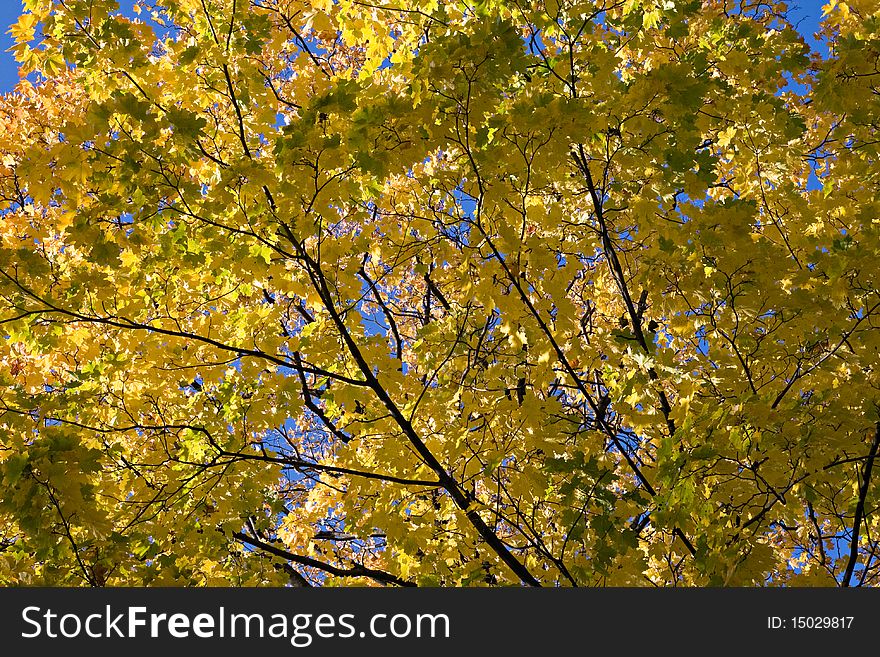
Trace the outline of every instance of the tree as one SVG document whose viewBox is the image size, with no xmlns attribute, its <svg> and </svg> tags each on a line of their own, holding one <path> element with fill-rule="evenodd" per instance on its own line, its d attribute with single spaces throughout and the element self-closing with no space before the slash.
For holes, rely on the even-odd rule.
<svg viewBox="0 0 880 657">
<path fill-rule="evenodd" d="M 812 53 L 778 1 L 532 0 L 441 3 L 433 0 L 141 0 L 124 16 L 112 0 L 24 0 L 26 11 L 12 30 L 24 79 L 2 102 L 0 257 L 0 482 L 0 582 L 33 584 L 556 585 L 874 585 L 880 569 L 878 332 L 880 16 L 868 0 L 829 3 L 822 28 L 829 54 Z"/>
</svg>

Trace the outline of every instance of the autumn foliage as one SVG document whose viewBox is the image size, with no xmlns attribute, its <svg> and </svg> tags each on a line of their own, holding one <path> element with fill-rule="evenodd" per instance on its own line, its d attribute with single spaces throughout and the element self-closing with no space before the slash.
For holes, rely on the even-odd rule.
<svg viewBox="0 0 880 657">
<path fill-rule="evenodd" d="M 113 0 L 24 0 L 26 10 L 12 30 L 23 80 L 0 104 L 0 583 L 71 585 L 539 585 L 546 586 L 873 585 L 880 581 L 880 413 L 880 166 L 880 15 L 873 0 L 830 1 L 819 34 L 828 51 L 812 52 L 781 2 L 718 0 L 161 0 L 121 12 Z"/>
</svg>

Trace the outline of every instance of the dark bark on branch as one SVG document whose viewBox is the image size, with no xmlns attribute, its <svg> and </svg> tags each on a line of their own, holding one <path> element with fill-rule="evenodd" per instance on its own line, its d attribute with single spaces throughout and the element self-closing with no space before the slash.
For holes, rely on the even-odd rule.
<svg viewBox="0 0 880 657">
<path fill-rule="evenodd" d="M 249 536 L 241 532 L 234 532 L 232 536 L 238 541 L 291 562 L 310 567 L 316 568 L 334 576 L 347 577 L 366 577 L 385 585 L 394 585 L 404 587 L 413 587 L 417 584 L 400 578 L 390 573 L 365 567 L 359 564 L 354 564 L 349 568 L 343 568 L 308 557 L 295 554 L 271 544 Z"/>
<path fill-rule="evenodd" d="M 859 496 L 854 518 L 850 548 L 850 552 L 841 584 L 842 587 L 849 587 L 855 566 L 858 560 L 858 553 L 861 525 L 864 519 L 867 496 L 871 478 L 873 464 L 880 446 L 880 423 L 876 424 L 875 435 L 866 461 L 862 472 Z"/>
<path fill-rule="evenodd" d="M 470 523 L 485 542 L 524 584 L 531 586 L 542 585 L 511 552 L 499 537 L 486 523 L 474 507 L 470 498 L 453 476 L 449 474 L 420 437 L 410 421 L 403 414 L 376 376 L 336 308 L 334 299 L 320 265 L 306 251 L 302 244 L 288 230 L 288 236 L 307 265 L 307 272 L 329 315 L 340 334 L 349 352 L 366 380 L 366 384 L 385 407 L 424 463 L 434 471 L 442 487 L 448 492 L 458 508 L 462 510 Z"/>
</svg>

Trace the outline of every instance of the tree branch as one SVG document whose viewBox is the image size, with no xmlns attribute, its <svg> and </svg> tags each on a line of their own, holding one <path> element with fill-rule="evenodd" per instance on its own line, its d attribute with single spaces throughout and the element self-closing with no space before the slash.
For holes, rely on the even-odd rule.
<svg viewBox="0 0 880 657">
<path fill-rule="evenodd" d="M 418 585 L 386 572 L 369 568 L 356 563 L 350 568 L 342 568 L 308 557 L 295 554 L 240 532 L 233 532 L 232 537 L 240 542 L 300 565 L 316 568 L 334 576 L 347 577 L 366 577 L 385 585 L 394 585 L 404 587 L 414 587 Z"/>
<path fill-rule="evenodd" d="M 880 445 L 880 422 L 878 422 L 875 429 L 875 436 L 862 472 L 859 496 L 854 518 L 850 548 L 850 553 L 841 584 L 842 587 L 849 587 L 855 566 L 858 560 L 858 551 L 861 526 L 865 513 L 865 507 L 873 465 Z"/>
</svg>

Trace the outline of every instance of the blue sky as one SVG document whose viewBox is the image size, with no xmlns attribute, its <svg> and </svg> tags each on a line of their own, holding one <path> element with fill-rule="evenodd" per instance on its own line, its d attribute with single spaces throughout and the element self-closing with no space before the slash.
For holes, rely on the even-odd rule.
<svg viewBox="0 0 880 657">
<path fill-rule="evenodd" d="M 827 0 L 802 0 L 799 2 L 794 2 L 790 3 L 790 18 L 795 26 L 805 37 L 808 43 L 814 49 L 826 54 L 825 50 L 817 40 L 813 38 L 813 34 L 819 29 L 819 24 L 822 14 L 822 6 L 827 3 Z"/>
<path fill-rule="evenodd" d="M 0 0 L 0 26 L 2 26 L 0 37 L 0 93 L 10 91 L 15 85 L 17 81 L 17 66 L 11 53 L 6 50 L 12 46 L 13 42 L 8 32 L 9 26 L 16 21 L 21 11 L 22 5 L 20 0 Z M 827 0 L 802 0 L 798 2 L 792 2 L 790 6 L 792 19 L 797 25 L 812 46 L 815 48 L 819 45 L 812 39 L 812 35 L 817 29 L 823 6 Z M 123 0 L 120 4 L 128 7 L 132 5 L 132 0 Z"/>
<path fill-rule="evenodd" d="M 2 26 L 2 35 L 0 35 L 0 79 L 0 92 L 6 92 L 12 89 L 17 81 L 17 65 L 11 53 L 6 51 L 14 44 L 8 32 L 9 26 L 15 22 L 21 12 L 22 6 L 20 0 L 1 0 L 0 5 L 0 26 Z"/>
</svg>

